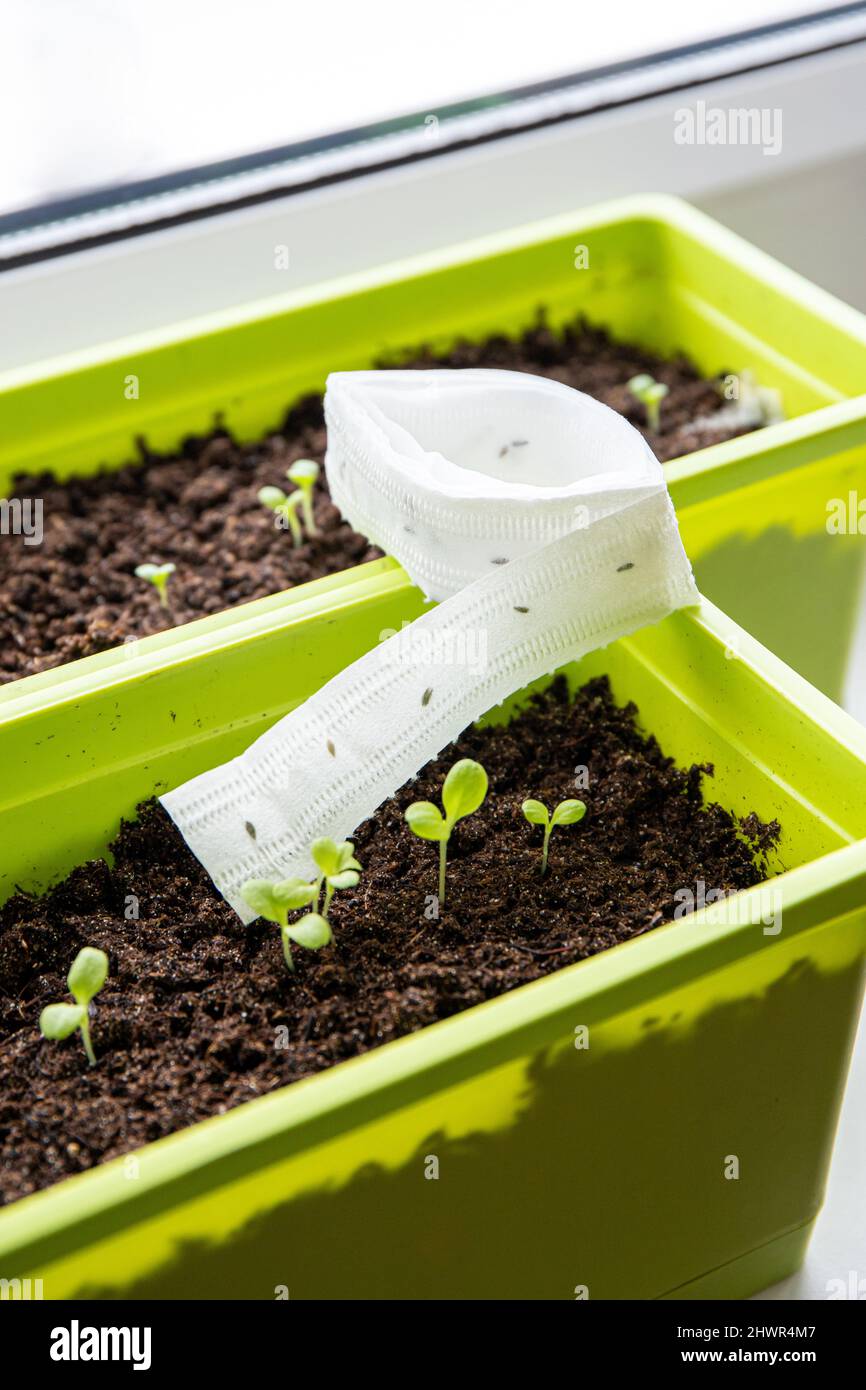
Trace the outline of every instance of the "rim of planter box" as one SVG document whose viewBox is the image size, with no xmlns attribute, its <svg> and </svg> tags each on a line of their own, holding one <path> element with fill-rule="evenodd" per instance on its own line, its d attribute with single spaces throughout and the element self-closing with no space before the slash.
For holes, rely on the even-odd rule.
<svg viewBox="0 0 866 1390">
<path fill-rule="evenodd" d="M 131 354 L 150 351 L 317 304 L 330 301 L 520 249 L 530 244 L 556 240 L 569 234 L 629 220 L 658 221 L 674 227 L 707 246 L 728 261 L 746 267 L 767 284 L 805 308 L 841 324 L 846 332 L 866 346 L 866 316 L 676 195 L 661 193 L 636 193 L 477 237 L 294 290 L 180 321 L 171 325 L 107 341 L 97 346 L 32 363 L 0 373 L 0 393 L 106 363 Z M 725 449 L 726 442 L 701 452 Z"/>
<path fill-rule="evenodd" d="M 65 389 L 71 400 L 76 394 L 75 374 L 117 363 L 120 371 L 124 359 L 206 338 L 215 333 L 279 317 L 295 309 L 328 305 L 365 291 L 396 285 L 412 278 L 488 260 L 511 251 L 635 219 L 654 220 L 678 230 L 795 302 L 797 308 L 811 312 L 866 347 L 866 318 L 678 198 L 662 195 L 635 195 L 463 243 L 347 277 L 198 318 L 0 375 L 0 398 L 70 378 Z M 350 601 L 346 590 L 355 585 L 367 586 L 390 571 L 393 560 L 369 562 L 130 643 L 7 683 L 0 690 L 0 719 L 16 714 L 31 699 L 50 703 L 73 696 L 92 681 L 118 682 L 163 662 L 182 660 L 206 646 L 246 640 L 275 621 L 278 608 L 293 611 L 296 603 L 341 603 Z M 761 469 L 775 471 L 801 463 L 810 448 L 820 452 L 823 440 L 848 427 L 856 432 L 858 420 L 866 413 L 866 397 L 845 400 L 843 392 L 822 383 L 823 392 L 837 394 L 840 400 L 783 422 L 686 455 L 664 466 L 675 504 L 682 506 L 762 476 Z M 77 448 L 99 449 L 99 431 L 85 435 L 74 433 Z M 38 466 L 22 454 L 19 466 Z M 810 379 L 806 369 L 797 369 L 803 380 Z"/>
<path fill-rule="evenodd" d="M 768 884 L 781 895 L 785 940 L 866 907 L 866 841 L 836 827 L 846 844 L 728 898 L 722 922 L 717 909 L 708 906 L 475 1007 L 133 1151 L 147 1157 L 134 1184 L 127 1180 L 122 1156 L 17 1201 L 0 1212 L 0 1253 L 5 1273 L 24 1274 L 73 1252 L 78 1236 L 86 1247 L 223 1185 L 418 1099 L 417 1077 L 424 1076 L 424 1094 L 449 1087 L 502 1060 L 506 1042 L 509 1056 L 523 1055 L 550 1036 L 551 1022 L 562 1016 L 563 1035 L 570 1034 L 576 1003 L 588 1019 L 617 1015 L 770 947 L 761 930 Z M 716 650 L 735 650 L 739 667 L 773 689 L 866 770 L 866 729 L 755 641 L 706 599 L 699 607 L 672 615 L 685 637 L 694 625 Z M 396 565 L 383 575 L 384 584 L 412 589 Z"/>
<path fill-rule="evenodd" d="M 664 465 L 666 480 L 677 511 L 712 500 L 742 487 L 761 482 L 866 444 L 866 394 L 862 394 L 796 419 L 727 441 L 723 446 L 714 446 L 671 461 Z"/>
</svg>

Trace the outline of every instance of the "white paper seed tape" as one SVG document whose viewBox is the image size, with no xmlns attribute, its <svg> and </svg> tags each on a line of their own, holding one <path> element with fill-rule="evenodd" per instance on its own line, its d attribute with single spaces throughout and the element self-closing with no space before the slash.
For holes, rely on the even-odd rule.
<svg viewBox="0 0 866 1390">
<path fill-rule="evenodd" d="M 247 879 L 314 875 L 310 843 L 323 834 L 341 841 L 479 715 L 534 679 L 699 599 L 660 465 L 639 433 L 613 411 L 567 386 L 526 374 L 486 370 L 335 373 L 329 377 L 325 402 L 328 437 L 326 468 L 332 498 L 351 525 L 400 561 L 425 594 L 440 604 L 352 664 L 264 734 L 242 755 L 163 796 L 162 803 L 222 894 L 246 923 L 255 917 L 239 893 Z"/>
</svg>

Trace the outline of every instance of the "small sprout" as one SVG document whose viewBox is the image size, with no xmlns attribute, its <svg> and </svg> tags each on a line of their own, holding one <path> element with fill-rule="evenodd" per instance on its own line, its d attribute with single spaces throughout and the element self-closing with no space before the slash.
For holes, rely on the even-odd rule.
<svg viewBox="0 0 866 1390">
<path fill-rule="evenodd" d="M 315 523 L 313 504 L 313 497 L 314 487 L 320 473 L 320 467 L 315 461 L 306 459 L 298 459 L 287 470 L 287 476 L 299 488 L 301 500 L 300 504 L 308 536 L 317 536 L 319 532 Z"/>
<path fill-rule="evenodd" d="M 548 862 L 549 841 L 553 830 L 557 825 L 570 825 L 578 822 L 585 816 L 586 806 L 580 800 L 568 799 L 558 804 L 551 815 L 544 804 L 537 800 L 529 799 L 522 804 L 523 815 L 529 823 L 544 826 L 544 833 L 541 872 L 542 876 L 546 873 Z"/>
<path fill-rule="evenodd" d="M 300 546 L 302 541 L 302 533 L 301 524 L 296 513 L 304 498 L 299 491 L 287 496 L 279 487 L 267 486 L 258 491 L 258 501 L 279 516 L 283 517 L 291 533 L 294 547 Z"/>
<path fill-rule="evenodd" d="M 98 948 L 84 947 L 77 955 L 70 969 L 67 979 L 69 990 L 75 1000 L 75 1004 L 59 1003 L 46 1006 L 41 1012 L 39 1026 L 44 1037 L 51 1040 L 63 1040 L 76 1030 L 80 1030 L 89 1065 L 95 1065 L 96 1061 L 91 1042 L 89 1022 L 89 1009 L 90 1003 L 103 986 L 107 977 L 109 962 L 105 952 Z"/>
<path fill-rule="evenodd" d="M 316 898 L 324 886 L 324 899 L 320 912 L 326 921 L 334 891 L 357 886 L 362 866 L 354 857 L 354 844 L 348 841 L 338 844 L 330 838 L 320 838 L 313 842 L 310 852 L 319 871 L 316 884 Z"/>
<path fill-rule="evenodd" d="M 470 759 L 461 759 L 451 768 L 444 781 L 442 792 L 444 816 L 433 802 L 416 802 L 406 809 L 405 818 L 412 832 L 420 838 L 438 842 L 440 847 L 438 896 L 440 905 L 445 904 L 447 845 L 451 832 L 458 821 L 476 812 L 485 800 L 488 788 L 488 778 L 483 766 Z"/>
<path fill-rule="evenodd" d="M 354 857 L 354 845 L 348 841 L 338 845 L 332 839 L 318 839 L 312 845 L 312 856 L 319 870 L 318 878 L 311 883 L 297 877 L 274 883 L 266 880 L 249 880 L 241 889 L 241 896 L 257 914 L 275 923 L 280 928 L 285 962 L 290 971 L 294 970 L 290 941 L 310 949 L 318 949 L 329 944 L 333 936 L 327 915 L 334 892 L 358 884 L 361 866 Z M 288 913 L 306 907 L 315 903 L 315 909 L 289 924 Z M 319 902 L 324 885 L 324 902 Z"/>
<path fill-rule="evenodd" d="M 661 403 L 668 394 L 669 389 L 665 384 L 655 381 L 649 374 L 639 374 L 628 381 L 627 385 L 629 390 L 643 405 L 645 410 L 647 427 L 652 433 L 658 433 L 660 426 L 660 413 Z"/>
<path fill-rule="evenodd" d="M 168 582 L 170 577 L 175 571 L 175 566 L 172 562 L 161 565 L 157 565 L 150 563 L 145 563 L 137 566 L 134 572 L 136 577 L 149 581 L 154 587 L 159 595 L 161 606 L 167 609 L 169 605 L 168 600 Z"/>
<path fill-rule="evenodd" d="M 241 887 L 241 896 L 256 913 L 279 926 L 285 962 L 290 971 L 294 970 L 290 940 L 309 949 L 315 949 L 327 945 L 331 939 L 331 931 L 328 922 L 316 912 L 309 913 L 292 923 L 288 923 L 288 912 L 306 907 L 318 898 L 318 885 L 296 877 L 278 882 L 263 880 L 250 880 Z"/>
</svg>

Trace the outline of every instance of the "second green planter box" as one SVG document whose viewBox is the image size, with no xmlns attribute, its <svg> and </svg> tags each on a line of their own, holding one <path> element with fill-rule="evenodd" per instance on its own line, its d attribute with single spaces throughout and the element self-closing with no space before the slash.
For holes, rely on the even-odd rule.
<svg viewBox="0 0 866 1390">
<path fill-rule="evenodd" d="M 539 223 L 325 286 L 238 309 L 0 378 L 0 492 L 10 488 L 15 471 L 49 469 L 64 477 L 118 466 L 135 455 L 138 435 L 156 450 L 172 450 L 187 434 L 207 432 L 217 411 L 241 439 L 253 439 L 282 420 L 286 407 L 306 392 L 321 390 L 329 370 L 369 367 L 380 355 L 425 342 L 442 349 L 459 336 L 519 332 L 544 305 L 554 325 L 582 313 L 592 322 L 663 356 L 685 351 L 705 373 L 752 371 L 759 382 L 779 390 L 790 422 L 691 456 L 702 471 L 769 446 L 782 429 L 789 440 L 816 418 L 816 412 L 866 388 L 866 320 L 709 219 L 673 198 L 638 197 Z M 254 605 L 229 611 L 194 625 L 202 640 L 229 622 L 245 623 Z M 43 691 L 66 681 L 68 668 L 28 679 Z M 177 631 L 145 639 L 146 650 L 171 652 Z M 116 649 L 86 668 L 105 670 L 127 658 Z M 338 583 L 350 583 L 372 571 L 346 571 Z M 137 399 L 126 398 L 130 376 L 138 381 Z M 0 707 L 17 696 L 7 688 L 0 692 Z"/>
</svg>

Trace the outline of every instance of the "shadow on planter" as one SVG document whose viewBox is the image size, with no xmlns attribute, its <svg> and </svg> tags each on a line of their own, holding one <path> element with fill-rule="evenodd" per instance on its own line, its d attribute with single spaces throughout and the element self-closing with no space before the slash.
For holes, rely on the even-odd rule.
<svg viewBox="0 0 866 1390">
<path fill-rule="evenodd" d="M 759 452 L 744 469 L 742 460 L 730 460 L 702 478 L 699 462 L 675 464 L 673 489 L 684 543 L 700 589 L 734 620 L 828 696 L 866 723 L 866 400 L 861 400 L 823 436 L 805 433 L 785 447 Z"/>
<path fill-rule="evenodd" d="M 591 1028 L 589 1050 L 576 1050 L 570 1038 L 535 1055 L 517 1089 L 514 1122 L 490 1134 L 476 1130 L 458 1136 L 433 1125 L 397 1165 L 374 1161 L 362 1164 L 342 1183 L 329 1172 L 330 1145 L 318 1152 L 319 1178 L 222 1239 L 182 1241 L 159 1268 L 121 1289 L 103 1278 L 78 1291 L 86 1298 L 273 1299 L 283 1288 L 292 1299 L 573 1299 L 582 1284 L 593 1298 L 651 1298 L 811 1221 L 821 1202 L 823 1179 L 862 982 L 858 961 L 824 973 L 798 939 L 790 966 L 763 991 L 720 1003 L 691 1023 L 677 1011 L 678 996 L 667 996 L 660 1015 Z M 768 1244 L 755 1277 L 755 1289 L 790 1271 Z M 293 1182 L 290 1163 L 264 1174 L 275 1195 Z M 735 992 L 742 966 L 716 977 L 716 989 Z M 863 917 L 839 926 L 852 948 L 862 936 Z M 733 1156 L 740 1161 L 739 1179 L 725 1178 Z M 438 1159 L 439 1180 L 425 1178 L 432 1158 Z M 638 1034 L 631 1045 L 622 1046 L 621 1032 Z M 725 1297 L 724 1270 L 714 1291 Z"/>
<path fill-rule="evenodd" d="M 829 697 L 844 704 L 846 680 L 857 623 L 866 561 L 866 543 L 863 538 L 822 533 L 801 537 L 782 527 L 772 526 L 759 536 L 733 535 L 693 563 L 698 587 L 737 622 Z"/>
</svg>

